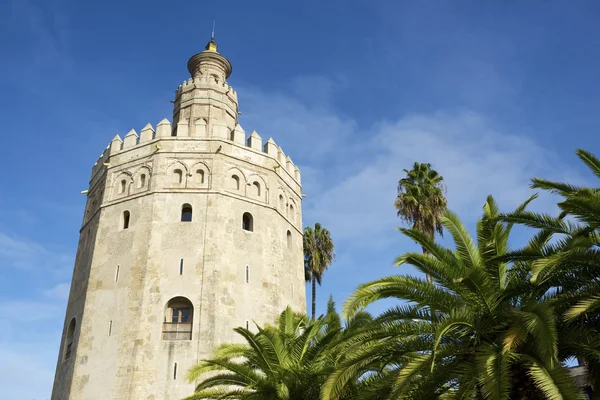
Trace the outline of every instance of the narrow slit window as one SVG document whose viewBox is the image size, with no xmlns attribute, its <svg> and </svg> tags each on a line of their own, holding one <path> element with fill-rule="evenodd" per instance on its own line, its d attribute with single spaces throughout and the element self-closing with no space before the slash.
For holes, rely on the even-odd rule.
<svg viewBox="0 0 600 400">
<path fill-rule="evenodd" d="M 117 282 L 119 278 L 120 266 L 121 265 L 117 265 L 115 273 L 115 282 Z"/>
<path fill-rule="evenodd" d="M 124 211 L 123 216 L 123 229 L 128 229 L 130 224 L 130 212 L 128 211 Z"/>
<path fill-rule="evenodd" d="M 287 241 L 287 245 L 288 249 L 291 249 L 292 245 L 292 235 L 290 231 L 288 230 L 286 235 Z"/>
<path fill-rule="evenodd" d="M 113 321 L 111 319 L 109 322 L 108 336 L 111 336 L 112 330 L 112 325 Z"/>
<path fill-rule="evenodd" d="M 126 188 L 126 181 L 124 178 L 122 181 L 121 179 L 119 193 L 124 193 Z"/>
<path fill-rule="evenodd" d="M 250 321 L 246 320 L 246 329 L 249 329 L 249 322 Z"/>
<path fill-rule="evenodd" d="M 246 283 L 249 283 L 249 267 L 247 264 L 245 270 L 245 275 Z"/>
<path fill-rule="evenodd" d="M 181 216 L 181 221 L 184 222 L 191 222 L 192 220 L 192 206 L 188 204 L 184 204 L 182 207 Z"/>
<path fill-rule="evenodd" d="M 69 359 L 72 353 L 74 337 L 76 325 L 76 320 L 77 319 L 73 318 L 70 323 L 67 332 L 64 351 L 64 360 L 65 360 Z"/>
<path fill-rule="evenodd" d="M 183 273 L 184 260 L 182 259 L 180 259 L 179 272 L 180 275 L 184 274 Z"/>
<path fill-rule="evenodd" d="M 173 378 L 175 381 L 177 378 L 177 363 L 174 363 L 174 367 Z"/>
</svg>

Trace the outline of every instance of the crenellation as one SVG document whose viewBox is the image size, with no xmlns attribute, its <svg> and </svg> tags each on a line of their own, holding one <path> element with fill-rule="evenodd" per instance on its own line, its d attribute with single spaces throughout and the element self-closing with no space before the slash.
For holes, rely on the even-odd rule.
<svg viewBox="0 0 600 400">
<path fill-rule="evenodd" d="M 236 124 L 235 129 L 229 133 L 226 123 L 219 120 L 213 121 L 209 126 L 204 118 L 198 118 L 192 127 L 187 119 L 180 120 L 177 126 L 177 137 L 192 138 L 199 140 L 208 140 L 212 139 L 229 140 L 238 145 L 253 150 L 270 157 L 282 166 L 294 181 L 300 184 L 300 171 L 291 160 L 275 142 L 271 136 L 263 146 L 261 136 L 254 130 L 247 139 L 244 130 L 240 124 Z M 96 174 L 110 156 L 123 151 L 142 146 L 149 142 L 171 138 L 171 123 L 165 118 L 158 123 L 155 131 L 151 124 L 147 124 L 140 132 L 139 137 L 134 129 L 129 131 L 122 141 L 118 134 L 113 139 L 105 151 L 100 157 L 92 168 L 92 177 Z M 134 152 L 129 157 L 133 159 L 145 156 L 146 152 L 142 153 Z M 163 146 L 160 142 L 155 145 L 157 150 Z M 212 134 L 207 137 L 210 126 Z M 234 153 L 240 156 L 243 153 Z"/>
<path fill-rule="evenodd" d="M 233 132 L 233 140 L 234 142 L 239 144 L 244 145 L 246 140 L 245 136 L 245 132 L 241 126 L 240 124 L 237 124 Z"/>
<path fill-rule="evenodd" d="M 177 124 L 177 128 L 176 132 L 178 137 L 185 137 L 189 136 L 189 121 L 186 119 L 181 119 Z"/>
<path fill-rule="evenodd" d="M 171 136 L 171 130 L 172 132 L 171 123 L 165 118 L 164 118 L 157 124 L 156 137 L 156 138 L 160 138 L 169 137 Z"/>
<path fill-rule="evenodd" d="M 139 143 L 143 143 L 148 142 L 154 139 L 155 132 L 151 124 L 149 122 L 143 129 L 142 127 L 139 138 Z"/>
<path fill-rule="evenodd" d="M 286 157 L 286 161 L 285 165 L 286 169 L 291 176 L 294 176 L 295 172 L 295 167 L 289 155 L 287 156 Z"/>
<path fill-rule="evenodd" d="M 286 156 L 281 147 L 278 147 L 278 152 L 277 159 L 279 163 L 283 166 L 286 166 Z"/>
<path fill-rule="evenodd" d="M 247 141 L 247 146 L 251 148 L 259 151 L 263 151 L 262 144 L 262 139 L 254 129 L 249 137 Z"/>
<path fill-rule="evenodd" d="M 270 137 L 263 147 L 263 152 L 267 153 L 270 156 L 277 160 L 278 151 L 278 147 L 272 137 Z"/>
<path fill-rule="evenodd" d="M 123 141 L 118 134 L 112 139 L 112 140 L 109 146 L 110 146 L 109 150 L 109 154 L 112 155 L 122 150 L 123 146 Z"/>
<path fill-rule="evenodd" d="M 123 143 L 122 149 L 130 148 L 136 146 L 138 143 L 139 137 L 134 129 L 131 129 L 126 135 L 124 138 Z"/>
</svg>

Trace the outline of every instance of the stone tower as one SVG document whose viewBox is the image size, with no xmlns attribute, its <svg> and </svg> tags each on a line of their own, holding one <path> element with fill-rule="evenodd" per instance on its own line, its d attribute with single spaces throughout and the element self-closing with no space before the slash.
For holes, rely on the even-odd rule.
<svg viewBox="0 0 600 400">
<path fill-rule="evenodd" d="M 148 123 L 138 134 L 132 129 L 122 140 L 117 134 L 93 167 L 75 263 L 52 396 L 52 400 L 161 400 L 180 399 L 193 393 L 195 385 L 184 380 L 188 368 L 208 356 L 217 344 L 239 340 L 232 328 L 270 322 L 289 304 L 297 311 L 306 311 L 303 264 L 300 172 L 271 138 L 264 143 L 254 130 L 248 137 L 238 122 L 238 102 L 236 92 L 226 81 L 232 70 L 230 62 L 218 52 L 212 38 L 205 50 L 191 57 L 187 66 L 192 77 L 176 89 L 172 124 L 164 118 L 155 129 Z"/>
</svg>

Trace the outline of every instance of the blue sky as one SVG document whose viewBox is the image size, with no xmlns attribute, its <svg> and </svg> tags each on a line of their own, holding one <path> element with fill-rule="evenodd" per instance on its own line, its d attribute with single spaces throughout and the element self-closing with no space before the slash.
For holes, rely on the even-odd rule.
<svg viewBox="0 0 600 400">
<path fill-rule="evenodd" d="M 273 137 L 301 168 L 306 199 L 303 205 L 305 226 L 318 221 L 330 229 L 337 246 L 337 257 L 318 292 L 321 311 L 330 292 L 340 305 L 357 284 L 399 271 L 391 267 L 394 257 L 416 247 L 395 230 L 400 224 L 392 207 L 398 178 L 414 161 L 431 162 L 446 179 L 450 206 L 472 227 L 487 194 L 493 194 L 506 211 L 529 196 L 528 179 L 534 176 L 585 183 L 594 181 L 579 164 L 572 151 L 580 146 L 600 155 L 599 133 L 600 72 L 600 5 L 591 1 L 566 2 L 397 1 L 336 0 L 295 2 L 263 1 L 202 2 L 31 0 L 0 0 L 0 113 L 3 129 L 3 154 L 0 160 L 0 289 L 0 384 L 5 399 L 49 399 L 85 197 L 78 193 L 86 188 L 91 166 L 114 135 L 171 117 L 171 102 L 176 86 L 187 77 L 187 58 L 203 48 L 210 35 L 213 19 L 217 19 L 216 40 L 234 66 L 230 82 L 239 92 L 242 124 L 247 133 L 255 128 L 263 138 Z M 536 210 L 553 211 L 553 198 L 542 197 L 533 205 Z"/>
</svg>

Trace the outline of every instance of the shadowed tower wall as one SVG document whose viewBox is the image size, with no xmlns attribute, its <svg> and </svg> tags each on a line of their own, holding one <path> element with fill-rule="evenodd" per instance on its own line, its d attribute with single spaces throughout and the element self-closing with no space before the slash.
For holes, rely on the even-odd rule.
<svg viewBox="0 0 600 400">
<path fill-rule="evenodd" d="M 97 399 L 160 400 L 180 399 L 193 393 L 194 383 L 185 383 L 185 374 L 190 367 L 209 355 L 216 345 L 239 340 L 232 328 L 272 322 L 288 304 L 297 311 L 305 312 L 300 172 L 271 138 L 264 143 L 255 131 L 247 136 L 238 122 L 237 94 L 226 81 L 231 73 L 231 65 L 211 39 L 205 50 L 193 56 L 187 64 L 192 77 L 177 89 L 174 104 L 173 124 L 164 119 L 154 129 L 149 123 L 138 133 L 132 129 L 122 140 L 117 134 L 93 167 L 73 275 L 52 396 L 53 400 L 93 400 Z"/>
</svg>

